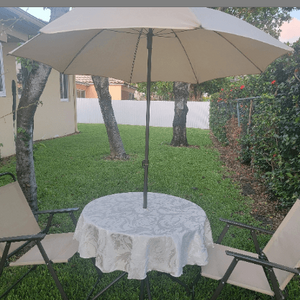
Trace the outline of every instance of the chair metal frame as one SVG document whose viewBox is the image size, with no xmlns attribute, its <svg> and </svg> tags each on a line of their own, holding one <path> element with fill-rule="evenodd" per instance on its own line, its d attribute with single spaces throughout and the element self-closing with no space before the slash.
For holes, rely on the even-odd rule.
<svg viewBox="0 0 300 300">
<path fill-rule="evenodd" d="M 223 276 L 219 281 L 219 283 L 211 298 L 211 300 L 217 299 L 232 273 L 239 261 L 242 261 L 262 266 L 269 284 L 273 291 L 275 296 L 276 300 L 281 300 L 286 299 L 288 293 L 281 290 L 275 274 L 273 269 L 277 269 L 289 272 L 300 276 L 300 270 L 272 262 L 270 262 L 265 254 L 261 248 L 258 241 L 256 232 L 259 232 L 265 234 L 273 235 L 276 232 L 234 221 L 220 218 L 219 220 L 226 223 L 225 227 L 218 238 L 216 244 L 220 244 L 231 226 L 235 226 L 244 229 L 249 230 L 254 244 L 255 250 L 259 257 L 257 258 L 239 253 L 233 251 L 225 250 L 226 255 L 234 257 L 227 270 Z"/>
<path fill-rule="evenodd" d="M 76 227 L 77 221 L 74 214 L 79 208 L 69 208 L 65 209 L 38 211 L 35 215 L 47 214 L 49 215 L 46 227 L 40 233 L 32 235 L 28 235 L 11 237 L 4 237 L 0 238 L 0 243 L 6 243 L 0 262 L 0 276 L 2 275 L 4 268 L 9 266 L 9 259 L 18 253 L 30 244 L 30 248 L 36 245 L 38 248 L 53 279 L 61 295 L 62 299 L 66 300 L 68 299 L 64 290 L 52 266 L 53 262 L 49 258 L 41 242 L 46 236 L 51 226 L 52 220 L 54 215 L 60 213 L 68 213 L 75 227 Z M 1 295 L 0 294 L 0 299 L 4 297 L 20 282 L 32 271 L 36 269 L 38 265 L 33 265 L 30 269 Z M 15 242 L 24 242 L 22 245 L 10 253 L 9 254 L 10 245 Z M 16 177 L 10 172 L 0 173 L 0 176 L 8 175 L 12 177 L 13 181 L 16 182 Z"/>
<path fill-rule="evenodd" d="M 202 271 L 200 271 L 193 282 L 191 288 L 182 281 L 175 277 L 174 277 L 167 273 L 162 273 L 160 274 L 165 275 L 185 288 L 187 295 L 188 295 L 192 294 L 192 298 L 193 300 L 195 295 L 194 291 L 194 287 L 201 277 L 201 272 Z M 148 298 L 148 300 L 152 299 L 151 295 L 150 284 L 149 276 L 147 275 L 145 279 L 141 280 L 140 289 L 139 300 L 143 300 L 144 299 L 145 289 L 145 285 Z M 92 300 L 94 300 L 98 298 L 113 285 L 119 281 L 121 279 L 127 274 L 127 272 L 123 272 L 110 283 L 93 297 Z M 96 269 L 98 276 L 98 278 L 94 286 L 87 297 L 86 300 L 90 299 L 96 287 L 100 281 L 103 275 L 102 271 L 94 265 Z M 92 260 L 93 264 L 95 263 L 95 258 L 90 259 Z M 201 270 L 201 266 L 200 269 Z"/>
<path fill-rule="evenodd" d="M 143 300 L 144 299 L 145 289 L 145 284 L 148 298 L 148 300 L 152 300 L 150 286 L 150 282 L 148 274 L 147 274 L 145 279 L 141 280 L 140 287 L 140 289 L 139 300 Z M 119 281 L 121 279 L 128 273 L 126 272 L 122 272 L 121 274 L 112 281 L 92 298 L 92 300 L 96 300 L 98 298 L 113 285 Z M 91 290 L 88 295 L 86 299 L 87 300 L 91 299 L 93 293 L 96 287 L 100 281 L 103 275 L 103 273 L 95 264 L 95 258 L 91 258 L 92 261 L 98 275 L 97 281 L 96 282 Z M 181 285 L 185 288 L 187 293 L 190 294 L 190 288 L 185 284 L 183 282 L 167 273 L 160 273 L 166 275 Z M 193 292 L 193 298 L 191 299 L 194 299 L 194 294 Z"/>
</svg>

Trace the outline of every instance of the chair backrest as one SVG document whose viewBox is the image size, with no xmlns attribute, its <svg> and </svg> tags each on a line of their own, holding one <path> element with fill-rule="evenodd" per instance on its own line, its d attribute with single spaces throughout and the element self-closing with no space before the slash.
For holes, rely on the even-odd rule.
<svg viewBox="0 0 300 300">
<path fill-rule="evenodd" d="M 264 252 L 269 260 L 288 267 L 296 268 L 300 267 L 300 200 L 298 199 L 288 213 L 270 240 L 264 249 Z M 274 269 L 275 274 L 278 280 L 279 284 L 281 290 L 285 290 L 284 289 L 293 276 L 293 274 L 280 270 Z"/>
<path fill-rule="evenodd" d="M 19 182 L 14 182 L 1 187 L 0 188 L 0 238 L 9 237 L 25 235 L 30 235 L 39 233 L 40 229 L 38 224 L 18 183 Z M 9 253 L 18 248 L 23 242 L 19 242 L 17 243 L 12 243 L 10 249 Z M 0 256 L 1 258 L 6 243 L 0 243 Z"/>
</svg>

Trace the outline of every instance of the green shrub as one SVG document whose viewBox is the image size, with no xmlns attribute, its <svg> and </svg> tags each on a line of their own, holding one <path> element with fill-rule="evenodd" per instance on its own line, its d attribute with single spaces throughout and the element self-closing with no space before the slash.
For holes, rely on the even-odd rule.
<svg viewBox="0 0 300 300">
<path fill-rule="evenodd" d="M 226 124 L 232 116 L 237 117 L 242 128 L 242 132 L 239 140 L 240 144 L 240 162 L 247 164 L 251 164 L 256 171 L 258 176 L 264 178 L 270 194 L 280 201 L 280 207 L 291 206 L 300 195 L 300 177 L 300 103 L 300 40 L 293 45 L 294 54 L 284 56 L 278 59 L 260 76 L 255 76 L 238 77 L 229 88 L 223 89 L 219 93 L 212 95 L 210 111 L 210 128 L 219 141 L 225 144 L 229 143 L 226 130 Z"/>
<path fill-rule="evenodd" d="M 230 115 L 228 112 L 227 106 L 225 102 L 219 104 L 220 100 L 219 94 L 213 94 L 211 97 L 210 105 L 210 109 L 209 116 L 210 114 L 209 123 L 210 129 L 211 129 L 213 133 L 220 142 L 226 145 L 228 144 L 228 138 L 227 140 L 226 130 L 225 126 L 230 117 Z"/>
<path fill-rule="evenodd" d="M 259 102 L 257 106 L 258 113 L 253 116 L 254 124 L 251 134 L 252 154 L 252 162 L 259 175 L 265 178 L 270 193 L 280 200 L 282 206 L 291 206 L 300 195 L 299 175 L 300 165 L 300 117 L 299 98 L 289 99 L 283 97 L 278 99 L 274 98 L 272 102 L 264 101 Z"/>
</svg>

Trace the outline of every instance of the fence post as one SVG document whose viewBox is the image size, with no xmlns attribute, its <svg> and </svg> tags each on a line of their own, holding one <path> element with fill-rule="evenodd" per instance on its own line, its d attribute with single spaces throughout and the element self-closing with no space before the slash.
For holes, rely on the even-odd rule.
<svg viewBox="0 0 300 300">
<path fill-rule="evenodd" d="M 238 123 L 238 127 L 240 127 L 240 117 L 239 106 L 239 102 L 237 99 L 237 111 Z"/>
<path fill-rule="evenodd" d="M 248 129 L 248 135 L 250 131 L 251 122 L 252 114 L 253 100 L 254 99 L 251 99 L 249 113 Z"/>
</svg>

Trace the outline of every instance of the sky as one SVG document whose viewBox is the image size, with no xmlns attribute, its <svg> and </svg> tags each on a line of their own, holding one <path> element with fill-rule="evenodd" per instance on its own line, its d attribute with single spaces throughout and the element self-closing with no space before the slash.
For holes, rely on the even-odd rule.
<svg viewBox="0 0 300 300">
<path fill-rule="evenodd" d="M 300 36 L 300 20 L 295 18 L 294 18 L 289 22 L 284 22 L 282 26 L 281 27 L 281 33 L 279 39 L 282 42 L 288 42 L 292 44 L 298 40 Z"/>
<path fill-rule="evenodd" d="M 289 23 L 287 22 L 284 23 L 281 29 L 282 29 L 281 35 L 279 39 L 282 42 L 288 42 L 292 43 L 296 41 L 300 36 L 300 10 L 296 11 L 292 11 L 291 15 L 293 19 Z M 50 10 L 48 9 L 43 10 L 43 7 L 20 7 L 32 15 L 38 18 L 48 22 L 50 18 Z"/>
<path fill-rule="evenodd" d="M 30 14 L 36 17 L 37 18 L 41 19 L 48 22 L 50 18 L 50 11 L 49 9 L 45 9 L 44 11 L 43 7 L 19 7 L 24 10 Z"/>
</svg>

